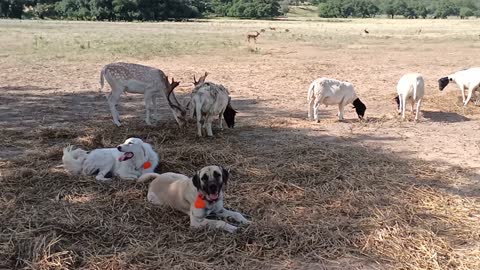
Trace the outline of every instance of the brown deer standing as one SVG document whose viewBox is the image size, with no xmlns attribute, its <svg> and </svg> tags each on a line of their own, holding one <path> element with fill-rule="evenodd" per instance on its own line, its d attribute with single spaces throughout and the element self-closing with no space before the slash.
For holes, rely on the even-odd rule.
<svg viewBox="0 0 480 270">
<path fill-rule="evenodd" d="M 247 39 L 249 43 L 252 38 L 256 44 L 256 40 L 257 38 L 260 34 L 260 32 L 256 31 L 252 32 L 247 33 Z"/>
</svg>

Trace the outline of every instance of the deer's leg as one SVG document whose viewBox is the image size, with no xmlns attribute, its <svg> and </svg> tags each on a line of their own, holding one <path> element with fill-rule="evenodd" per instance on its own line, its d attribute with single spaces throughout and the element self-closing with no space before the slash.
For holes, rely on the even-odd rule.
<svg viewBox="0 0 480 270">
<path fill-rule="evenodd" d="M 111 86 L 112 90 L 108 96 L 107 99 L 111 113 L 113 118 L 113 122 L 118 126 L 121 126 L 119 113 L 116 107 L 118 105 L 122 92 L 125 90 L 121 88 L 116 86 Z"/>
<path fill-rule="evenodd" d="M 160 115 L 159 114 L 157 105 L 158 105 L 157 101 L 159 97 L 158 95 L 153 95 L 152 98 L 153 112 L 154 110 L 153 117 L 151 117 L 155 120 L 159 120 L 160 119 Z"/>
<path fill-rule="evenodd" d="M 223 129 L 223 117 L 222 119 L 224 111 L 222 111 L 219 115 L 219 127 L 222 131 Z"/>
<path fill-rule="evenodd" d="M 145 104 L 145 111 L 146 115 L 145 117 L 145 121 L 147 125 L 151 125 L 150 116 L 150 104 L 152 103 L 152 99 L 154 98 L 152 94 L 147 92 L 145 92 L 144 100 Z"/>
</svg>

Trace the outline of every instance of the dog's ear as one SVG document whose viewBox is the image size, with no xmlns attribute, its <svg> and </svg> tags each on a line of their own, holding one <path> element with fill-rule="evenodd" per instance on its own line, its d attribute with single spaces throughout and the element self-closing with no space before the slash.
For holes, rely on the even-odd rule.
<svg viewBox="0 0 480 270">
<path fill-rule="evenodd" d="M 198 173 L 199 172 L 196 172 L 192 179 L 193 185 L 198 189 L 196 190 L 200 190 L 201 188 L 200 179 Z"/>
<path fill-rule="evenodd" d="M 230 175 L 229 171 L 224 168 L 220 166 L 220 167 L 222 170 L 222 176 L 223 184 L 226 185 L 228 180 L 230 176 Z"/>
</svg>

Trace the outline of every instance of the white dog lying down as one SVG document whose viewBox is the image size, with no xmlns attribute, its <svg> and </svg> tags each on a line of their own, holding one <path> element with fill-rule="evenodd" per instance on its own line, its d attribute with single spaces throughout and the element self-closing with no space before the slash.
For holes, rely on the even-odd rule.
<svg viewBox="0 0 480 270">
<path fill-rule="evenodd" d="M 218 166 L 208 166 L 203 168 L 199 171 L 191 178 L 181 174 L 173 173 L 168 173 L 160 174 L 152 173 L 146 174 L 140 177 L 136 182 L 144 182 L 154 178 L 149 187 L 148 193 L 147 197 L 148 201 L 156 205 L 167 205 L 190 216 L 190 226 L 198 228 L 206 226 L 216 228 L 220 228 L 231 233 L 235 232 L 239 228 L 220 220 L 215 220 L 207 219 L 207 216 L 212 215 L 223 218 L 230 217 L 241 224 L 246 224 L 251 223 L 242 214 L 225 209 L 223 205 L 223 185 L 227 182 L 229 175 L 228 171 Z"/>
<path fill-rule="evenodd" d="M 96 179 L 100 181 L 106 181 L 111 180 L 111 177 L 116 176 L 128 180 L 135 180 L 143 174 L 153 172 L 155 168 L 158 164 L 159 158 L 150 145 L 137 138 L 130 138 L 116 148 L 110 148 L 96 149 L 90 152 L 84 150 L 79 148 L 74 150 L 72 145 L 64 148 L 62 160 L 66 170 L 73 174 L 96 175 Z"/>
</svg>

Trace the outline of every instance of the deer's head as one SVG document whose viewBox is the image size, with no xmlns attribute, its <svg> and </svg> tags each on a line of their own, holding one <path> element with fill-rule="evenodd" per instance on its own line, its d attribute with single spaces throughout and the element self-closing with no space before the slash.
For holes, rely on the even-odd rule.
<svg viewBox="0 0 480 270">
<path fill-rule="evenodd" d="M 174 114 L 175 119 L 181 128 L 182 127 L 186 124 L 186 111 L 180 104 L 176 98 L 175 94 L 173 92 L 176 87 L 181 83 L 177 81 L 176 80 L 175 82 L 173 77 L 170 83 L 168 76 L 166 76 L 165 81 L 166 81 L 167 91 L 166 95 L 167 99 L 167 101 Z"/>
</svg>

